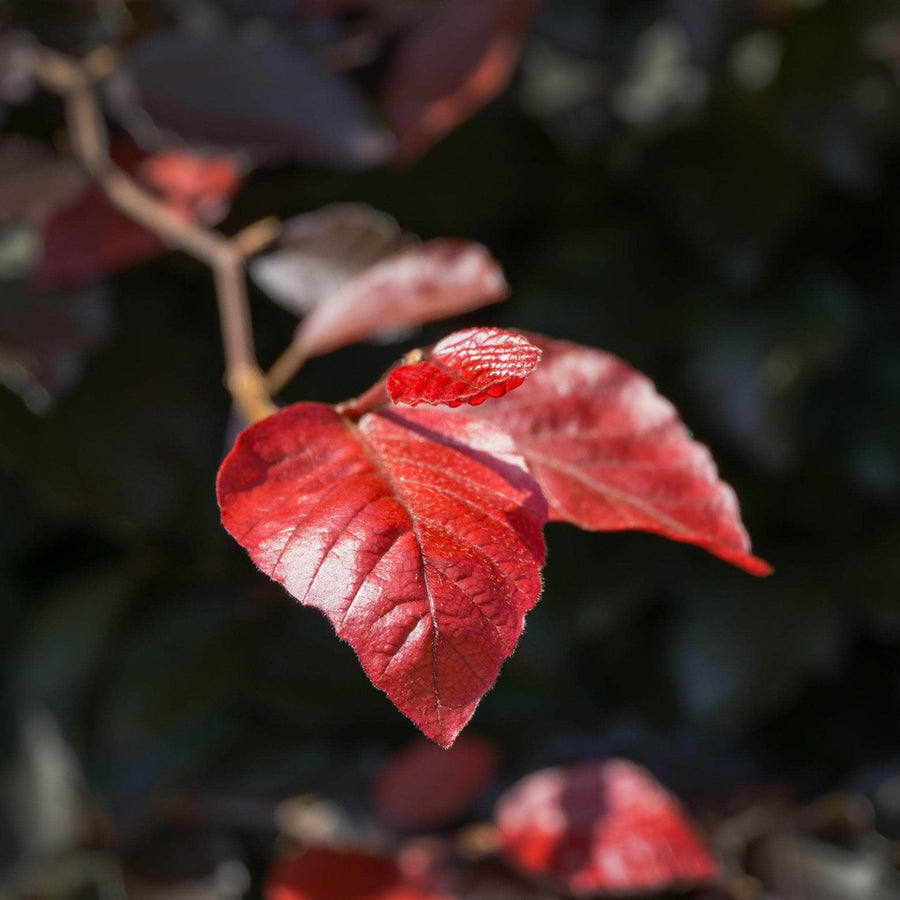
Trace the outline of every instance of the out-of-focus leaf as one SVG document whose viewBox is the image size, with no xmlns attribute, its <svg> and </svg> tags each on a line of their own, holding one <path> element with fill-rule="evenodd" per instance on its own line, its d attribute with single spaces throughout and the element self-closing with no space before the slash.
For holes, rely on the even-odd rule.
<svg viewBox="0 0 900 900">
<path fill-rule="evenodd" d="M 632 894 L 707 885 L 717 878 L 718 866 L 677 799 L 662 787 L 646 770 L 626 760 L 589 761 L 569 767 L 541 770 L 520 780 L 499 799 L 494 814 L 504 856 L 519 870 L 532 877 L 556 883 L 577 896 L 600 894 Z"/>
<path fill-rule="evenodd" d="M 144 146 L 158 145 L 161 132 L 172 131 L 189 140 L 250 152 L 256 158 L 290 158 L 306 163 L 320 163 L 357 169 L 382 163 L 393 149 L 388 134 L 373 122 L 360 95 L 349 82 L 323 71 L 299 49 L 271 34 L 256 42 L 229 35 L 196 36 L 174 31 L 161 31 L 144 38 L 131 48 L 111 89 L 111 101 L 119 116 Z"/>
<path fill-rule="evenodd" d="M 94 751 L 89 760 L 88 772 L 113 808 L 126 808 L 172 784 L 203 772 L 218 756 L 238 727 L 234 705 L 242 658 L 242 624 L 225 596 L 210 600 L 189 595 L 176 604 L 166 603 L 143 620 L 122 650 L 122 656 L 99 703 Z"/>
<path fill-rule="evenodd" d="M 221 467 L 216 487 L 224 526 L 268 576 L 283 584 L 296 600 L 325 612 L 339 636 L 351 644 L 368 676 L 427 736 L 444 747 L 452 745 L 513 650 L 540 592 L 546 503 L 508 436 L 486 423 L 461 419 L 447 411 L 390 408 L 367 414 L 354 424 L 324 404 L 298 403 L 246 429 Z"/>
<path fill-rule="evenodd" d="M 43 143 L 17 135 L 0 138 L 0 222 L 21 219 L 36 225 L 44 221 L 56 210 L 67 205 L 85 189 L 89 179 L 82 167 L 71 159 L 58 157 Z"/>
<path fill-rule="evenodd" d="M 736 583 L 730 577 L 709 585 L 681 604 L 671 634 L 673 676 L 685 710 L 691 717 L 711 723 L 726 732 L 737 733 L 774 708 L 783 708 L 809 677 L 831 672 L 841 655 L 845 640 L 840 607 L 822 586 L 811 587 L 805 576 L 787 569 L 764 583 Z"/>
<path fill-rule="evenodd" d="M 465 403 L 476 407 L 489 398 L 499 398 L 520 385 L 540 361 L 541 351 L 523 336 L 494 328 L 474 328 L 454 333 L 444 338 L 428 351 L 415 351 L 410 356 L 422 356 L 392 370 L 387 379 L 387 390 L 392 402 L 414 406 L 423 403 L 456 407 Z"/>
<path fill-rule="evenodd" d="M 405 878 L 392 859 L 360 853 L 342 852 L 324 848 L 308 848 L 300 853 L 277 862 L 266 878 L 265 891 L 266 900 L 442 900 L 441 896 L 418 886 Z"/>
<path fill-rule="evenodd" d="M 508 287 L 500 266 L 483 245 L 459 240 L 439 239 L 403 250 L 388 257 L 368 270 L 314 308 L 298 327 L 297 340 L 306 358 L 314 357 L 367 338 L 385 329 L 415 326 L 461 314 L 504 299 L 508 294 Z"/>
<path fill-rule="evenodd" d="M 39 601 L 16 641 L 12 661 L 11 693 L 20 709 L 40 708 L 52 712 L 65 727 L 77 726 L 89 679 L 101 660 L 101 652 L 123 607 L 131 583 L 126 573 L 114 570 L 102 570 L 75 578 L 69 577 Z"/>
<path fill-rule="evenodd" d="M 493 745 L 479 737 L 463 736 L 448 750 L 444 750 L 427 741 L 417 738 L 389 759 L 374 781 L 371 796 L 372 807 L 378 819 L 391 827 L 409 831 L 437 828 L 450 824 L 461 817 L 490 782 L 497 767 L 497 753 Z"/>
<path fill-rule="evenodd" d="M 253 261 L 250 266 L 251 275 L 263 290 L 283 307 L 294 313 L 307 313 L 317 304 L 347 286 L 353 279 L 403 246 L 406 237 L 393 217 L 364 205 L 347 203 L 331 205 L 293 218 L 286 222 L 277 248 Z"/>
<path fill-rule="evenodd" d="M 10 786 L 11 813 L 24 851 L 31 860 L 44 860 L 75 849 L 86 836 L 87 816 L 87 789 L 78 759 L 50 715 L 38 708 L 26 712 L 21 719 L 19 752 L 14 764 Z"/>
<path fill-rule="evenodd" d="M 757 576 L 770 573 L 768 564 L 750 554 L 749 538 L 741 523 L 736 495 L 720 478 L 708 449 L 692 440 L 673 405 L 659 395 L 650 381 L 619 359 L 601 351 L 532 334 L 528 336 L 544 353 L 541 364 L 520 389 L 486 407 L 465 412 L 483 416 L 511 433 L 548 499 L 552 521 L 567 521 L 592 531 L 645 530 L 701 547 Z"/>
<path fill-rule="evenodd" d="M 232 156 L 204 154 L 182 149 L 170 149 L 149 157 L 140 164 L 139 170 L 142 180 L 157 191 L 170 209 L 187 221 L 215 226 L 227 213 L 230 200 L 239 187 L 242 177 L 241 168 Z"/>
<path fill-rule="evenodd" d="M 0 305 L 0 383 L 19 394 L 32 412 L 45 413 L 50 409 L 55 399 L 70 389 L 80 376 L 86 357 L 104 341 L 110 328 L 110 312 L 105 288 L 96 286 L 77 292 L 52 292 L 35 289 L 19 282 L 1 284 L 3 299 Z"/>
<path fill-rule="evenodd" d="M 518 62 L 524 33 L 538 7 L 537 0 L 443 0 L 431 16 L 415 27 L 401 43 L 381 91 L 388 121 L 398 140 L 398 157 L 409 163 L 488 103 L 506 88 Z"/>
</svg>

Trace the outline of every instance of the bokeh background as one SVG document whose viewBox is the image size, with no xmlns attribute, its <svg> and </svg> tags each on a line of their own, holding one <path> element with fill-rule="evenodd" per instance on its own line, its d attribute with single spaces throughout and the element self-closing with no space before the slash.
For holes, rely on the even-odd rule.
<svg viewBox="0 0 900 900">
<path fill-rule="evenodd" d="M 22 0 L 0 4 L 3 99 L 0 176 L 0 738 L 0 866 L 52 896 L 91 896 L 124 865 L 167 898 L 176 883 L 222 875 L 205 896 L 257 895 L 278 834 L 267 809 L 298 794 L 328 798 L 332 815 L 365 817 L 368 779 L 414 729 L 374 687 L 320 614 L 299 607 L 258 572 L 219 525 L 213 479 L 233 432 L 212 283 L 206 268 L 180 254 L 123 247 L 123 232 L 86 203 L 70 161 L 61 103 L 28 79 L 34 40 L 77 56 L 103 44 L 120 47 L 127 84 L 105 95 L 115 147 L 223 146 L 242 155 L 240 182 L 207 217 L 229 234 L 266 214 L 289 218 L 334 202 L 370 203 L 422 237 L 455 236 L 483 241 L 506 267 L 512 299 L 458 321 L 533 329 L 613 351 L 652 377 L 736 488 L 755 551 L 775 565 L 775 576 L 757 580 L 693 548 L 641 534 L 596 535 L 550 525 L 546 589 L 518 647 L 468 729 L 495 742 L 502 767 L 474 814 L 484 819 L 499 788 L 540 765 L 617 754 L 645 763 L 695 809 L 746 809 L 776 795 L 784 811 L 844 791 L 867 811 L 865 832 L 900 837 L 900 30 L 897 5 L 879 0 L 546 0 L 528 26 L 511 86 L 435 144 L 392 157 L 379 91 L 405 33 L 438 5 L 423 2 L 293 3 L 286 0 Z M 281 398 L 337 401 L 360 392 L 404 351 L 440 338 L 449 327 L 438 323 L 396 345 L 357 345 L 309 363 Z M 253 286 L 252 309 L 260 360 L 271 364 L 289 338 L 297 318 Z M 289 48 L 303 59 L 295 79 L 252 75 L 254 64 Z M 230 41 L 242 51 L 167 57 L 169 41 Z M 354 92 L 353 122 L 336 88 L 319 80 L 326 62 Z M 431 64 L 440 71 L 467 48 L 464 27 Z M 63 865 L 84 875 L 40 881 Z"/>
</svg>

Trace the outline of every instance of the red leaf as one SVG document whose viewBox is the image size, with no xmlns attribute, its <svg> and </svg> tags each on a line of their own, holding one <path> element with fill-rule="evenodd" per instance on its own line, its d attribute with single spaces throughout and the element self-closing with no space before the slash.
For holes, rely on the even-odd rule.
<svg viewBox="0 0 900 900">
<path fill-rule="evenodd" d="M 513 436 L 548 499 L 551 520 L 571 522 L 583 528 L 597 531 L 644 530 L 698 546 L 755 575 L 770 574 L 769 564 L 750 554 L 750 541 L 741 522 L 737 499 L 731 487 L 719 479 L 716 467 L 707 447 L 691 439 L 672 404 L 657 393 L 652 382 L 616 357 L 594 349 L 530 334 L 529 338 L 543 350 L 542 362 L 520 390 L 490 407 L 484 414 Z"/>
<path fill-rule="evenodd" d="M 498 398 L 521 385 L 540 361 L 541 351 L 522 336 L 495 328 L 473 328 L 454 333 L 438 342 L 422 360 L 395 368 L 387 378 L 387 391 L 393 402 L 414 405 L 421 403 L 458 407 L 464 402 L 476 407 L 489 398 Z"/>
<path fill-rule="evenodd" d="M 527 612 L 539 598 L 544 550 L 541 530 L 546 517 L 545 501 L 508 435 L 486 423 L 464 420 L 446 411 L 389 409 L 367 414 L 355 424 L 325 405 L 302 402 L 244 430 L 219 472 L 218 491 L 224 527 L 246 548 L 258 566 L 304 604 L 317 607 L 327 615 L 339 636 L 351 644 L 370 679 L 429 737 L 444 746 L 452 744 L 516 645 Z"/>
<path fill-rule="evenodd" d="M 372 806 L 378 819 L 393 828 L 411 831 L 437 828 L 451 823 L 461 817 L 482 792 L 494 776 L 497 766 L 497 754 L 492 744 L 483 739 L 463 736 L 448 750 L 444 750 L 427 741 L 416 739 L 391 758 L 376 778 L 372 791 Z"/>
<path fill-rule="evenodd" d="M 298 339 L 307 359 L 367 338 L 385 329 L 412 326 L 457 315 L 505 299 L 509 290 L 500 266 L 481 244 L 442 238 L 398 252 L 373 266 L 345 287 L 316 306 L 299 327 Z"/>
<path fill-rule="evenodd" d="M 641 767 L 621 759 L 541 770 L 521 780 L 500 798 L 494 812 L 504 856 L 517 868 L 530 876 L 557 881 L 574 894 L 651 892 L 708 884 L 716 878 L 719 868 L 677 800 Z"/>
<path fill-rule="evenodd" d="M 388 122 L 398 139 L 398 158 L 409 163 L 501 93 L 509 83 L 519 59 L 524 32 L 538 7 L 536 0 L 445 0 L 432 16 L 413 31 L 401 45 L 383 86 L 382 96 Z"/>
<path fill-rule="evenodd" d="M 387 858 L 360 853 L 339 851 L 326 848 L 309 848 L 295 856 L 286 858 L 276 863 L 267 876 L 264 893 L 267 900 L 442 900 L 438 895 L 420 888 L 405 878 L 394 862 Z"/>
</svg>

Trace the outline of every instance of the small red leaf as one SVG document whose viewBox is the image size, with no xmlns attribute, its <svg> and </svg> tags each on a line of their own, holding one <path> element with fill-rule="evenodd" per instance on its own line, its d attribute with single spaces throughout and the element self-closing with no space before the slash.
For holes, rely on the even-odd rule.
<svg viewBox="0 0 900 900">
<path fill-rule="evenodd" d="M 460 406 L 464 402 L 476 407 L 490 397 L 498 398 L 521 385 L 540 361 L 541 351 L 522 336 L 494 328 L 474 328 L 453 333 L 436 344 L 423 360 L 399 367 L 391 372 L 387 381 L 387 391 L 394 403 Z"/>
<path fill-rule="evenodd" d="M 445 751 L 422 739 L 415 739 L 387 762 L 372 785 L 372 807 L 378 819 L 393 828 L 410 831 L 438 828 L 454 822 L 470 807 L 492 779 L 497 767 L 497 754 L 492 744 L 483 739 L 463 736 L 451 748 Z"/>
<path fill-rule="evenodd" d="M 503 854 L 517 868 L 530 876 L 557 882 L 576 895 L 640 893 L 704 885 L 715 880 L 719 868 L 676 798 L 639 766 L 624 760 L 586 762 L 566 768 L 543 769 L 521 780 L 500 798 L 494 811 Z"/>
<path fill-rule="evenodd" d="M 440 896 L 419 887 L 404 876 L 392 859 L 367 854 L 312 847 L 276 863 L 267 876 L 264 892 L 266 900 L 441 900 Z"/>
<path fill-rule="evenodd" d="M 750 541 L 741 521 L 737 499 L 732 488 L 720 479 L 708 448 L 692 439 L 673 405 L 657 393 L 651 381 L 609 353 L 532 334 L 528 338 L 544 351 L 541 364 L 521 388 L 483 413 L 513 436 L 548 499 L 551 520 L 571 522 L 583 528 L 597 531 L 642 530 L 697 545 L 754 575 L 770 574 L 770 566 L 750 553 Z"/>
<path fill-rule="evenodd" d="M 298 328 L 298 341 L 306 357 L 314 357 L 367 338 L 386 329 L 413 326 L 461 314 L 504 299 L 508 294 L 508 287 L 499 265 L 482 245 L 460 240 L 445 239 L 431 241 L 396 253 L 373 266 L 345 287 L 317 305 Z"/>
<path fill-rule="evenodd" d="M 388 122 L 398 139 L 398 159 L 407 162 L 412 161 L 501 93 L 509 83 L 519 59 L 524 32 L 538 7 L 536 0 L 444 0 L 430 17 L 413 29 L 401 43 L 381 91 Z"/>
<path fill-rule="evenodd" d="M 324 404 L 302 403 L 285 409 L 244 431 L 220 470 L 217 488 L 223 523 L 261 569 L 303 603 L 326 613 L 338 635 L 352 645 L 369 677 L 428 737 L 446 747 L 453 743 L 512 651 L 540 592 L 544 547 L 541 530 L 547 515 L 545 501 L 508 435 L 486 423 L 461 419 L 448 411 L 387 409 L 365 415 L 355 424 Z"/>
</svg>

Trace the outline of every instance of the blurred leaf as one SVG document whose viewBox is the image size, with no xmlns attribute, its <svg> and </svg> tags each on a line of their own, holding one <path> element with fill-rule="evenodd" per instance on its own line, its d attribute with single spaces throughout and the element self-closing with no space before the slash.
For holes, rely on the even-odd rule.
<svg viewBox="0 0 900 900">
<path fill-rule="evenodd" d="M 517 65 L 524 33 L 537 9 L 537 0 L 444 0 L 432 14 L 402 39 L 381 91 L 388 122 L 398 139 L 398 156 L 401 161 L 411 162 L 504 90 L 509 82 Z"/>
<path fill-rule="evenodd" d="M 463 735 L 450 749 L 445 750 L 426 740 L 417 738 L 389 759 L 378 774 L 372 786 L 371 800 L 374 812 L 378 819 L 393 828 L 412 831 L 438 828 L 454 822 L 464 814 L 491 781 L 498 764 L 497 753 L 493 745 L 481 738 Z"/>
<path fill-rule="evenodd" d="M 385 162 L 392 149 L 387 133 L 372 121 L 362 99 L 350 82 L 324 72 L 300 50 L 272 34 L 255 43 L 230 35 L 198 36 L 172 31 L 159 31 L 133 44 L 111 89 L 111 100 L 119 117 L 146 147 L 160 144 L 160 130 L 173 131 L 183 138 L 251 153 L 254 158 L 296 159 L 301 162 L 361 168 Z"/>
<path fill-rule="evenodd" d="M 415 326 L 455 316 L 506 299 L 509 289 L 500 266 L 484 246 L 472 242 L 450 239 L 438 239 L 405 249 L 387 257 L 350 282 L 341 290 L 323 299 L 299 325 L 295 339 L 304 357 L 311 358 L 370 337 L 387 328 Z"/>
<path fill-rule="evenodd" d="M 31 614 L 17 637 L 12 660 L 11 694 L 20 709 L 48 709 L 66 729 L 76 728 L 81 724 L 91 679 L 103 661 L 103 651 L 132 587 L 131 577 L 119 569 L 102 569 L 67 578 L 29 607 Z"/>
<path fill-rule="evenodd" d="M 82 291 L 61 293 L 39 290 L 19 282 L 2 284 L 3 300 L 0 304 L 0 382 L 19 395 L 33 413 L 46 413 L 58 397 L 71 389 L 80 376 L 87 356 L 107 338 L 111 323 L 106 290 L 100 285 Z"/>
<path fill-rule="evenodd" d="M 331 205 L 293 218 L 286 222 L 277 248 L 253 261 L 250 266 L 251 275 L 263 290 L 284 308 L 297 314 L 304 314 L 331 295 L 344 288 L 357 276 L 413 239 L 405 235 L 392 217 L 364 205 L 347 203 Z"/>
</svg>

